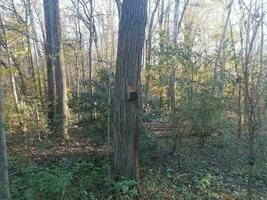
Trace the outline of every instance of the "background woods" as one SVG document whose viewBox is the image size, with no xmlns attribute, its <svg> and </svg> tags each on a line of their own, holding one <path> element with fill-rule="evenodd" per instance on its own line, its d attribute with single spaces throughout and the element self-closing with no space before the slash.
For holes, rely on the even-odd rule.
<svg viewBox="0 0 267 200">
<path fill-rule="evenodd" d="M 183 199 L 267 199 L 267 126 L 266 111 L 267 99 L 266 86 L 267 62 L 266 39 L 266 21 L 267 3 L 263 0 L 70 0 L 63 1 L 52 0 L 0 0 L 0 199 Z"/>
</svg>

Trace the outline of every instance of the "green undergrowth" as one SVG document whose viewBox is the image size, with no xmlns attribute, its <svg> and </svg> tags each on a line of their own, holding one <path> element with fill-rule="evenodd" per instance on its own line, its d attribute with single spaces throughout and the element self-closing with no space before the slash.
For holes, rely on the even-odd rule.
<svg viewBox="0 0 267 200">
<path fill-rule="evenodd" d="M 215 138 L 211 138 L 206 142 L 204 146 L 198 144 L 198 140 L 194 138 L 183 140 L 176 153 L 172 155 L 165 153 L 159 155 L 159 149 L 166 151 L 171 148 L 171 141 L 167 139 L 159 141 L 157 151 L 150 155 L 150 159 L 143 158 L 146 164 L 143 168 L 142 187 L 142 195 L 144 199 L 153 199 L 157 200 L 166 199 L 197 200 L 219 200 L 232 199 L 241 200 L 246 199 L 246 190 L 248 178 L 248 161 L 246 153 L 246 144 L 243 140 L 239 140 L 230 134 L 225 134 Z M 267 159 L 266 155 L 267 149 L 267 142 L 266 138 L 258 138 L 255 143 L 255 151 L 256 164 L 253 170 L 253 185 L 254 199 L 260 200 L 267 199 Z"/>
<path fill-rule="evenodd" d="M 138 199 L 159 200 L 172 199 L 191 200 L 232 199 L 241 200 L 246 198 L 246 185 L 248 178 L 248 163 L 246 155 L 245 142 L 239 140 L 231 135 L 225 135 L 209 139 L 204 146 L 200 146 L 196 138 L 185 139 L 179 147 L 179 150 L 173 155 L 166 154 L 167 149 L 170 145 L 167 140 L 158 140 L 147 137 L 142 139 L 140 156 L 141 160 L 141 180 L 137 183 L 132 180 L 116 180 L 109 175 L 111 171 L 111 162 L 105 158 L 90 158 L 85 156 L 82 158 L 76 157 L 63 157 L 52 162 L 33 163 L 24 157 L 11 157 L 9 165 L 11 194 L 13 200 L 60 200 L 117 199 Z M 267 173 L 266 150 L 266 139 L 261 139 L 256 141 L 257 150 L 256 155 L 256 164 L 253 171 L 253 186 L 254 198 L 258 200 L 266 199 L 267 195 Z"/>
<path fill-rule="evenodd" d="M 24 158 L 17 158 L 10 161 L 10 187 L 12 195 L 12 199 L 21 200 L 71 200 L 117 199 L 133 199 L 139 195 L 136 188 L 136 182 L 132 180 L 125 180 L 115 181 L 109 174 L 109 164 L 99 161 L 87 159 L 68 160 L 67 158 L 63 158 L 55 163 L 50 164 L 47 166 L 39 166 L 32 163 Z"/>
</svg>

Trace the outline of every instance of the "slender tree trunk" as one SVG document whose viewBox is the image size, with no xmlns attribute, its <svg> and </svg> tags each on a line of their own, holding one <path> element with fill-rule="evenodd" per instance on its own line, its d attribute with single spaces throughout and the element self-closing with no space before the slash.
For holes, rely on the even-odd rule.
<svg viewBox="0 0 267 200">
<path fill-rule="evenodd" d="M 93 103 L 92 100 L 93 89 L 92 82 L 92 73 L 93 63 L 92 59 L 93 59 L 92 53 L 93 41 L 94 36 L 93 25 L 93 0 L 91 0 L 89 1 L 90 5 L 90 10 L 89 33 L 88 55 L 88 59 L 89 77 L 89 93 L 90 97 L 89 100 L 91 104 Z M 91 108 L 90 112 L 91 120 L 93 117 L 93 111 Z"/>
<path fill-rule="evenodd" d="M 176 73 L 176 66 L 172 65 L 171 67 L 169 83 L 169 94 L 170 118 L 170 122 L 172 131 L 173 139 L 173 145 L 171 151 L 172 154 L 176 151 L 177 147 L 177 143 L 179 138 L 178 133 L 179 135 L 179 130 L 177 130 L 176 125 L 175 117 L 176 113 L 175 109 L 176 103 L 175 91 Z M 177 42 L 180 30 L 181 25 L 189 0 L 187 0 L 183 8 L 180 18 L 179 17 L 179 12 L 180 0 L 176 0 L 175 3 L 174 19 L 174 23 L 173 36 L 172 41 L 174 45 L 177 45 Z M 193 70 L 192 72 L 192 80 L 193 78 Z M 191 87 L 191 93 L 193 89 Z M 179 157 L 179 152 L 178 155 Z"/>
<path fill-rule="evenodd" d="M 6 49 L 7 51 L 8 59 L 8 63 L 10 72 L 9 72 L 12 89 L 12 92 L 14 100 L 16 111 L 18 111 L 18 104 L 19 104 L 17 92 L 16 84 L 14 75 L 13 68 L 11 61 L 10 54 L 8 46 Z"/>
<path fill-rule="evenodd" d="M 241 102 L 242 94 L 242 83 L 241 79 L 242 79 L 239 72 L 238 67 L 237 54 L 234 42 L 232 26 L 231 21 L 230 23 L 230 27 L 231 39 L 232 47 L 234 54 L 234 62 L 236 74 L 238 78 L 236 81 L 237 81 L 238 87 L 238 98 L 237 102 L 238 106 L 237 110 L 238 120 L 238 127 L 237 132 L 239 140 L 241 138 L 242 130 L 242 111 L 241 107 L 242 101 Z M 243 48 L 243 45 L 241 45 L 241 48 Z"/>
<path fill-rule="evenodd" d="M 177 146 L 177 142 L 178 136 L 175 127 L 175 91 L 176 73 L 175 66 L 172 65 L 171 68 L 169 82 L 169 98 L 170 104 L 169 102 L 170 108 L 170 121 L 173 138 L 174 143 L 171 150 L 172 155 L 176 150 Z M 178 37 L 178 33 L 179 17 L 179 10 L 180 0 L 176 0 L 175 2 L 174 19 L 173 37 L 172 40 L 173 44 L 176 45 Z"/>
<path fill-rule="evenodd" d="M 9 200 L 10 198 L 9 190 L 8 177 L 8 172 L 7 155 L 6 138 L 4 129 L 3 118 L 3 105 L 2 78 L 0 73 L 0 199 L 3 200 Z M 0 25 L 0 37 L 3 36 L 4 36 L 4 32 L 2 28 L 2 22 Z M 0 61 L 2 58 L 2 46 L 0 42 Z M 1 62 L 0 64 L 0 69 L 1 67 Z M 0 19 L 1 21 L 1 17 L 0 15 Z"/>
<path fill-rule="evenodd" d="M 93 16 L 92 15 L 92 20 L 93 26 L 92 24 L 93 32 L 93 38 L 95 46 L 96 56 L 98 61 L 101 61 L 102 59 L 102 57 L 99 50 L 98 39 L 97 33 L 94 20 Z M 92 10 L 91 12 L 93 12 Z"/>
<path fill-rule="evenodd" d="M 84 55 L 83 42 L 83 38 L 82 34 L 81 27 L 80 19 L 78 19 L 78 28 L 79 44 L 79 51 L 81 59 L 81 64 L 80 73 L 82 74 L 83 86 L 83 92 L 87 91 L 86 90 L 85 79 L 85 66 L 86 68 L 85 63 Z M 78 4 L 77 4 L 78 6 L 80 5 Z"/>
<path fill-rule="evenodd" d="M 44 89 L 44 95 L 45 99 L 49 99 L 47 98 L 48 96 L 48 90 L 47 86 L 48 88 L 47 84 L 48 80 L 47 82 L 47 73 L 45 71 L 45 65 L 43 59 L 42 62 L 42 66 L 41 70 L 42 74 L 42 78 Z M 44 45 L 42 45 L 43 48 L 46 53 L 46 37 L 43 23 L 42 19 L 39 19 L 39 21 L 41 29 L 42 36 Z M 40 57 L 39 57 L 41 60 L 41 54 L 40 52 Z M 37 49 L 38 51 L 38 48 Z"/>
<path fill-rule="evenodd" d="M 164 48 L 164 42 L 163 44 L 164 34 L 164 28 L 163 23 L 164 17 L 165 1 L 166 0 L 161 0 L 161 4 L 159 10 L 159 38 L 160 42 L 159 40 L 160 51 L 163 52 Z M 163 56 L 160 56 L 159 64 L 161 65 L 162 63 L 162 59 L 161 57 Z"/>
<path fill-rule="evenodd" d="M 35 70 L 33 60 L 32 52 L 31 48 L 31 44 L 30 37 L 28 36 L 26 37 L 26 41 L 27 57 L 27 62 L 29 69 L 32 79 L 33 86 L 32 89 L 33 95 L 36 95 L 37 89 L 36 73 Z M 29 35 L 29 30 L 27 30 L 27 31 Z"/>
<path fill-rule="evenodd" d="M 213 84 L 212 92 L 213 91 L 216 89 L 217 83 L 217 71 L 218 63 L 220 59 L 220 55 L 222 50 L 224 47 L 224 41 L 225 35 L 229 22 L 232 9 L 232 7 L 234 0 L 231 0 L 231 1 L 228 5 L 227 7 L 228 11 L 225 22 L 223 31 L 221 37 L 219 45 L 218 53 L 217 53 L 214 67 Z"/>
<path fill-rule="evenodd" d="M 242 87 L 241 83 L 238 83 L 238 136 L 239 140 L 241 138 L 242 130 L 242 119 L 241 104 L 241 99 L 242 91 Z"/>
<path fill-rule="evenodd" d="M 150 77 L 151 77 L 150 73 L 151 67 L 152 49 L 152 38 L 153 30 L 154 20 L 156 12 L 158 9 L 159 3 L 160 5 L 160 0 L 157 0 L 154 8 L 151 14 L 150 22 L 149 24 L 148 31 L 148 35 L 146 43 L 146 74 L 147 72 L 146 79 L 146 87 L 144 103 L 146 105 L 148 101 L 149 96 L 150 84 Z"/>
<path fill-rule="evenodd" d="M 122 6 L 122 12 L 119 27 L 119 36 L 115 85 L 116 90 L 115 93 L 114 128 L 114 173 L 117 175 L 129 178 L 135 178 L 137 174 L 136 174 L 138 159 L 138 138 L 140 129 L 139 128 L 139 114 L 140 92 L 140 76 L 142 56 L 142 52 L 144 44 L 146 18 L 147 4 L 147 0 L 138 0 L 134 1 L 130 0 L 124 0 Z"/>
<path fill-rule="evenodd" d="M 174 17 L 174 21 L 173 36 L 173 43 L 176 44 L 177 42 L 178 36 L 179 32 L 178 34 L 179 29 L 178 31 L 179 21 L 179 14 L 180 0 L 175 0 L 175 4 Z"/>
<path fill-rule="evenodd" d="M 185 12 L 188 4 L 189 2 L 189 0 L 185 3 L 180 19 L 179 18 L 179 10 L 180 0 L 176 0 L 175 2 L 174 21 L 173 37 L 172 40 L 173 44 L 176 45 L 181 24 Z M 175 69 L 176 66 L 172 65 L 171 67 L 169 83 L 169 109 L 171 114 L 171 118 L 173 118 L 175 114 L 175 88 L 174 90 L 176 78 Z M 171 121 L 173 120 L 171 119 L 170 119 Z M 173 124 L 172 125 L 173 127 Z"/>
<path fill-rule="evenodd" d="M 243 91 L 244 99 L 245 121 L 246 125 L 248 134 L 248 155 L 247 153 L 249 164 L 247 188 L 247 197 L 249 200 L 253 199 L 253 187 L 252 189 L 253 181 L 253 169 L 255 165 L 255 159 L 254 144 L 256 128 L 260 125 L 256 122 L 259 117 L 256 112 L 257 106 L 257 99 L 261 97 L 259 95 L 256 91 L 260 88 L 253 88 L 254 83 L 252 83 L 256 80 L 251 79 L 255 73 L 253 64 L 251 60 L 252 58 L 253 48 L 256 42 L 259 29 L 260 26 L 263 21 L 263 11 L 262 15 L 259 21 L 258 21 L 253 24 L 250 20 L 244 21 L 246 34 L 245 32 L 245 41 L 244 62 L 242 67 L 243 73 Z M 260 73 L 258 79 L 258 80 L 262 78 Z M 263 67 L 262 63 L 260 63 L 260 67 Z M 263 38 L 261 37 L 261 42 L 263 42 Z M 250 9 L 249 11 L 251 11 L 251 7 Z M 261 51 L 262 54 L 262 48 Z"/>
<path fill-rule="evenodd" d="M 32 10 L 32 7 L 31 0 L 27 0 L 29 17 L 30 21 L 31 28 L 33 37 L 35 37 L 32 40 L 34 51 L 35 60 L 37 65 L 37 75 L 38 90 L 40 98 L 43 99 L 43 91 L 41 81 L 41 74 L 40 69 L 43 68 L 43 64 L 41 58 L 41 53 L 39 48 L 38 45 L 37 39 L 38 37 L 35 26 L 34 18 Z"/>
<path fill-rule="evenodd" d="M 80 28 L 80 19 L 76 19 L 75 23 L 76 23 L 75 29 L 76 27 L 75 35 L 76 33 L 76 38 L 77 42 L 75 48 L 75 60 L 77 72 L 77 79 L 76 90 L 78 99 L 79 101 L 80 95 L 80 83 L 81 71 L 80 62 L 82 46 L 82 38 Z M 80 3 L 76 2 L 76 6 L 78 7 L 78 15 L 79 13 L 79 4 Z"/>
</svg>

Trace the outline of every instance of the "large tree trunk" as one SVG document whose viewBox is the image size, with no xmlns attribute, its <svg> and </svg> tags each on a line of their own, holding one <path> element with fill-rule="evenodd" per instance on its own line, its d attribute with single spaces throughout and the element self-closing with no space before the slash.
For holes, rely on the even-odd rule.
<svg viewBox="0 0 267 200">
<path fill-rule="evenodd" d="M 61 136 L 65 138 L 67 138 L 67 124 L 68 116 L 67 97 L 66 76 L 64 58 L 62 47 L 61 38 L 61 25 L 60 21 L 59 4 L 58 0 L 55 0 L 51 1 L 51 17 L 53 18 L 50 18 L 52 27 L 52 31 L 53 51 L 53 57 L 55 61 L 55 69 L 56 91 L 56 116 L 55 114 L 56 120 L 56 132 Z"/>
<path fill-rule="evenodd" d="M 52 43 L 51 26 L 50 17 L 51 13 L 50 9 L 51 5 L 51 0 L 43 0 L 44 8 L 45 23 L 46 31 L 46 35 L 45 39 L 46 39 L 45 47 L 46 53 L 45 52 L 46 57 L 47 67 L 47 101 L 48 99 L 47 106 L 47 110 L 48 108 L 47 114 L 48 122 L 48 126 L 51 132 L 53 132 L 55 124 L 54 120 L 55 114 L 55 98 L 56 94 L 55 83 L 55 71 L 54 67 L 52 63 Z"/>
<path fill-rule="evenodd" d="M 7 156 L 6 139 L 3 124 L 3 102 L 2 89 L 1 76 L 0 79 L 0 199 L 2 200 L 6 200 L 10 199 L 9 189 L 8 180 L 8 173 L 7 160 Z M 3 32 L 1 25 L 0 26 L 0 36 L 4 35 Z M 0 61 L 1 59 L 2 49 L 1 42 L 0 45 Z M 0 66 L 1 68 L 1 63 Z M 1 19 L 1 15 L 0 17 Z"/>
<path fill-rule="evenodd" d="M 56 133 L 65 138 L 68 138 L 67 131 L 67 123 L 68 115 L 67 98 L 66 77 L 64 59 L 61 40 L 61 26 L 60 21 L 59 4 L 58 0 L 45 0 L 44 3 L 45 15 L 47 34 L 47 43 L 49 51 L 48 52 L 48 56 L 51 54 L 52 60 L 48 61 L 52 61 L 51 64 L 55 66 L 55 74 L 56 96 L 56 111 L 55 116 L 56 124 L 56 130 L 55 128 Z M 49 81 L 52 81 L 53 77 L 49 77 L 52 79 Z M 50 76 L 53 74 L 49 74 Z M 52 90 L 53 88 L 49 89 Z M 51 49 L 50 48 L 51 45 Z"/>
<path fill-rule="evenodd" d="M 123 0 L 121 18 L 119 28 L 119 37 L 117 59 L 116 77 L 115 86 L 116 90 L 115 92 L 114 127 L 114 170 L 115 174 L 121 176 L 129 178 L 136 178 L 137 160 L 138 156 L 137 155 L 139 128 L 139 117 L 140 89 L 140 76 L 142 56 L 142 51 L 144 43 L 146 18 L 147 0 L 138 0 L 134 1 L 130 0 Z"/>
</svg>

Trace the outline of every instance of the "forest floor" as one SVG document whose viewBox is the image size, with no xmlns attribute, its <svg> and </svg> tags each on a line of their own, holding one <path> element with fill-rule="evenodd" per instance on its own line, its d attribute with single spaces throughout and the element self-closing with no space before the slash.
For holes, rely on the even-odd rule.
<svg viewBox="0 0 267 200">
<path fill-rule="evenodd" d="M 141 175 L 139 183 L 129 180 L 117 181 L 110 175 L 111 167 L 110 148 L 95 145 L 83 135 L 83 129 L 72 129 L 70 142 L 52 142 L 48 139 L 41 142 L 36 139 L 29 140 L 26 134 L 9 134 L 8 141 L 12 141 L 9 145 L 10 163 L 9 161 L 10 185 L 13 200 L 25 200 L 51 200 L 114 199 L 134 199 L 163 200 L 174 199 L 189 200 L 246 199 L 246 189 L 248 165 L 245 140 L 240 140 L 230 133 L 210 138 L 206 142 L 203 146 L 199 145 L 197 138 L 184 138 L 178 147 L 179 151 L 173 155 L 167 154 L 172 143 L 171 138 L 160 138 L 144 134 L 141 140 L 140 161 L 141 165 Z M 258 200 L 267 200 L 267 137 L 262 137 L 256 141 L 256 164 L 254 168 L 253 183 L 254 197 Z"/>
</svg>

